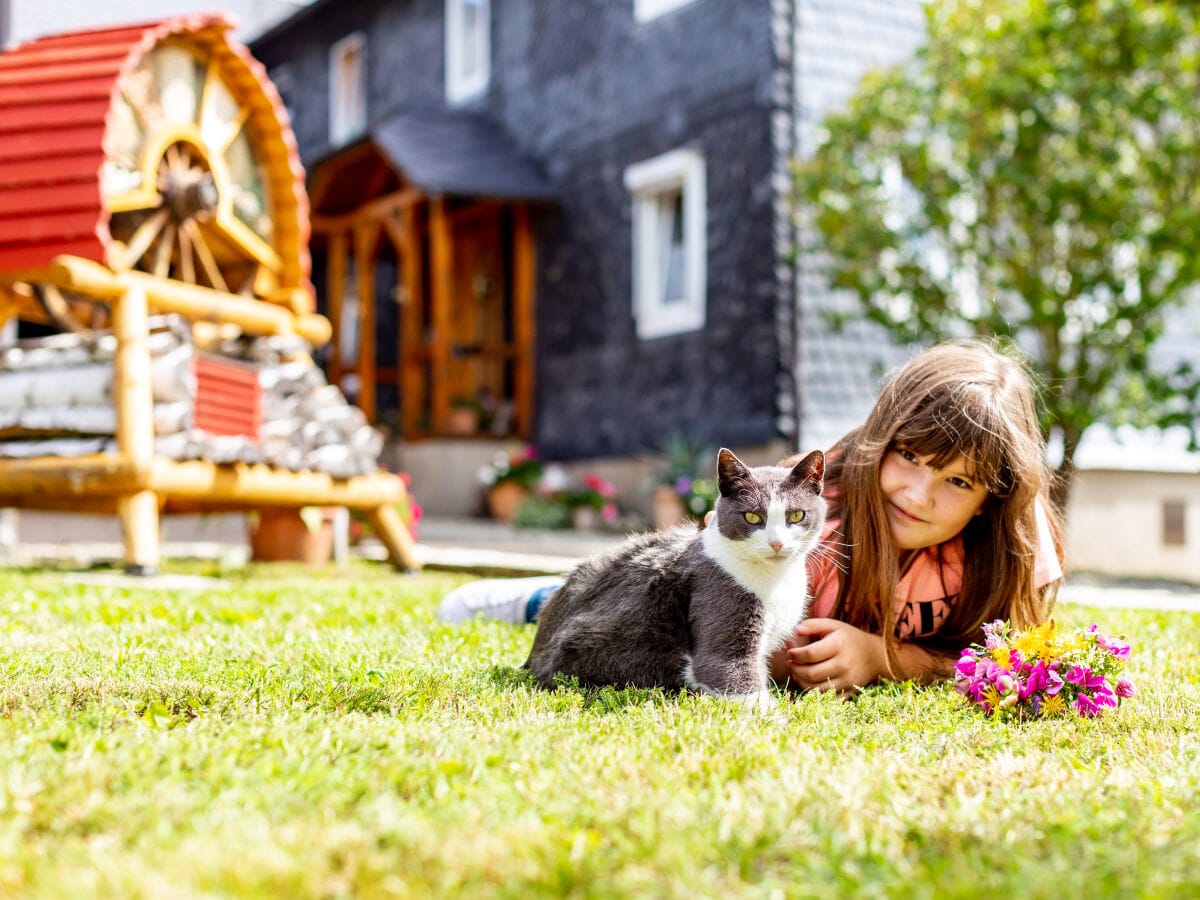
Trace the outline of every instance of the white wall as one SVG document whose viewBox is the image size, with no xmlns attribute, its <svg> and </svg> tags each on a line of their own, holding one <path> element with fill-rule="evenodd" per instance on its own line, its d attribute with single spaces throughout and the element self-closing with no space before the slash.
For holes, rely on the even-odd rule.
<svg viewBox="0 0 1200 900">
<path fill-rule="evenodd" d="M 1067 562 L 1070 570 L 1098 572 L 1111 575 L 1176 579 L 1200 583 L 1200 473 L 1151 473 L 1104 470 L 1078 472 L 1067 517 Z M 1177 548 L 1163 545 L 1163 501 L 1181 501 L 1185 503 L 1185 545 Z"/>
</svg>

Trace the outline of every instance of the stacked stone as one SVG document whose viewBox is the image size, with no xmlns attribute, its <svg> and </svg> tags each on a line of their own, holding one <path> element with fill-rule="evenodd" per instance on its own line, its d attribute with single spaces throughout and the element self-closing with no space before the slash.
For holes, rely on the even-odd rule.
<svg viewBox="0 0 1200 900">
<path fill-rule="evenodd" d="M 348 404 L 338 388 L 329 384 L 310 358 L 310 347 L 300 338 L 242 338 L 222 342 L 213 348 L 216 355 L 253 364 L 262 390 L 263 418 L 258 436 L 213 434 L 194 427 L 194 409 L 197 387 L 192 361 L 196 351 L 188 324 L 176 316 L 151 319 L 150 345 L 157 453 L 178 460 L 201 459 L 219 463 L 263 464 L 295 471 L 314 470 L 342 478 L 376 471 L 383 446 L 382 434 L 370 426 L 361 410 Z M 0 350 L 0 457 L 71 456 L 115 451 L 116 420 L 112 392 L 116 339 L 108 332 L 65 334 L 21 342 Z"/>
</svg>

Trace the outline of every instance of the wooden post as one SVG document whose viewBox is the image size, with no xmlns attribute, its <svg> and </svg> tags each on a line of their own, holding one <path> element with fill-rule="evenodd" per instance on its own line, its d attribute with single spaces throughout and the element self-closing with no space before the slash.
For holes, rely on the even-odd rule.
<svg viewBox="0 0 1200 900">
<path fill-rule="evenodd" d="M 403 212 L 403 246 L 399 247 L 403 260 L 403 273 L 406 301 L 402 315 L 400 356 L 402 404 L 402 415 L 405 437 L 410 437 L 423 431 L 421 419 L 424 410 L 427 370 L 424 358 L 426 320 L 424 315 L 422 246 L 418 229 L 417 208 L 408 205 Z"/>
<path fill-rule="evenodd" d="M 375 266 L 376 250 L 379 234 L 378 222 L 367 221 L 359 224 L 354 230 L 354 254 L 356 265 L 359 317 L 359 350 L 356 370 L 361 382 L 358 399 L 358 404 L 372 424 L 376 421 L 376 328 L 375 305 Z"/>
<path fill-rule="evenodd" d="M 448 386 L 450 355 L 451 322 L 454 310 L 453 285 L 453 254 L 451 230 L 447 215 L 445 197 L 438 197 L 431 204 L 430 226 L 432 283 L 431 398 L 431 424 L 434 429 L 442 428 L 449 412 L 449 395 Z"/>
<path fill-rule="evenodd" d="M 343 370 L 343 362 L 341 353 L 343 321 L 343 303 L 347 250 L 347 233 L 343 229 L 329 234 L 326 280 L 327 295 L 327 314 L 332 324 L 333 336 L 329 358 L 329 381 L 333 384 L 339 384 Z"/>
<path fill-rule="evenodd" d="M 514 370 L 514 429 L 522 436 L 528 438 L 532 428 L 534 384 L 535 338 L 535 285 L 536 277 L 535 240 L 527 204 L 516 204 L 513 209 L 514 240 L 513 281 L 513 320 L 515 349 Z"/>
<path fill-rule="evenodd" d="M 138 285 L 129 289 L 116 305 L 114 313 L 114 330 L 118 341 L 115 362 L 114 397 L 116 408 L 118 450 L 122 458 L 136 468 L 140 486 L 147 482 L 154 463 L 154 426 L 150 355 L 147 340 L 147 303 L 144 291 Z M 130 574 L 147 575 L 157 572 L 160 552 L 158 499 L 154 491 L 142 487 L 118 498 L 118 513 L 123 531 L 126 569 Z"/>
</svg>

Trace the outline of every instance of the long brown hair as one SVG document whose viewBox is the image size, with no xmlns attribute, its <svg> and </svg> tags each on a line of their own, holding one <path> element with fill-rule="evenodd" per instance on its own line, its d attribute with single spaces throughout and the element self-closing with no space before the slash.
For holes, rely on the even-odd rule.
<svg viewBox="0 0 1200 900">
<path fill-rule="evenodd" d="M 962 455 L 973 478 L 989 489 L 981 511 L 963 530 L 964 570 L 960 594 L 936 636 L 925 643 L 936 649 L 955 651 L 978 639 L 981 625 L 998 618 L 1010 620 L 1014 627 L 1024 628 L 1043 622 L 1053 601 L 1056 585 L 1035 589 L 1035 567 L 1038 543 L 1035 500 L 1040 497 L 1061 559 L 1061 524 L 1048 493 L 1050 476 L 1036 410 L 1033 383 L 1024 363 L 1012 347 L 976 339 L 941 343 L 915 356 L 890 378 L 865 423 L 840 441 L 831 456 L 826 478 L 836 489 L 830 515 L 839 519 L 849 558 L 834 615 L 848 623 L 884 635 L 889 665 L 895 662 L 896 593 L 901 563 L 892 539 L 880 483 L 880 466 L 887 451 L 900 444 L 940 469 Z M 940 553 L 942 548 L 928 548 L 925 552 Z"/>
</svg>

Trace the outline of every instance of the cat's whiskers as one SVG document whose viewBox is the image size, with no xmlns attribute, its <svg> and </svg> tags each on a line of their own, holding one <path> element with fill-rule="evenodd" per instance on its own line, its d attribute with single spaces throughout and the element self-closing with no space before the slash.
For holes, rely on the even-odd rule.
<svg viewBox="0 0 1200 900">
<path fill-rule="evenodd" d="M 810 555 L 815 559 L 828 562 L 844 574 L 848 572 L 850 560 L 850 554 L 828 544 L 823 543 L 814 549 Z M 848 547 L 851 545 L 843 545 Z"/>
</svg>

